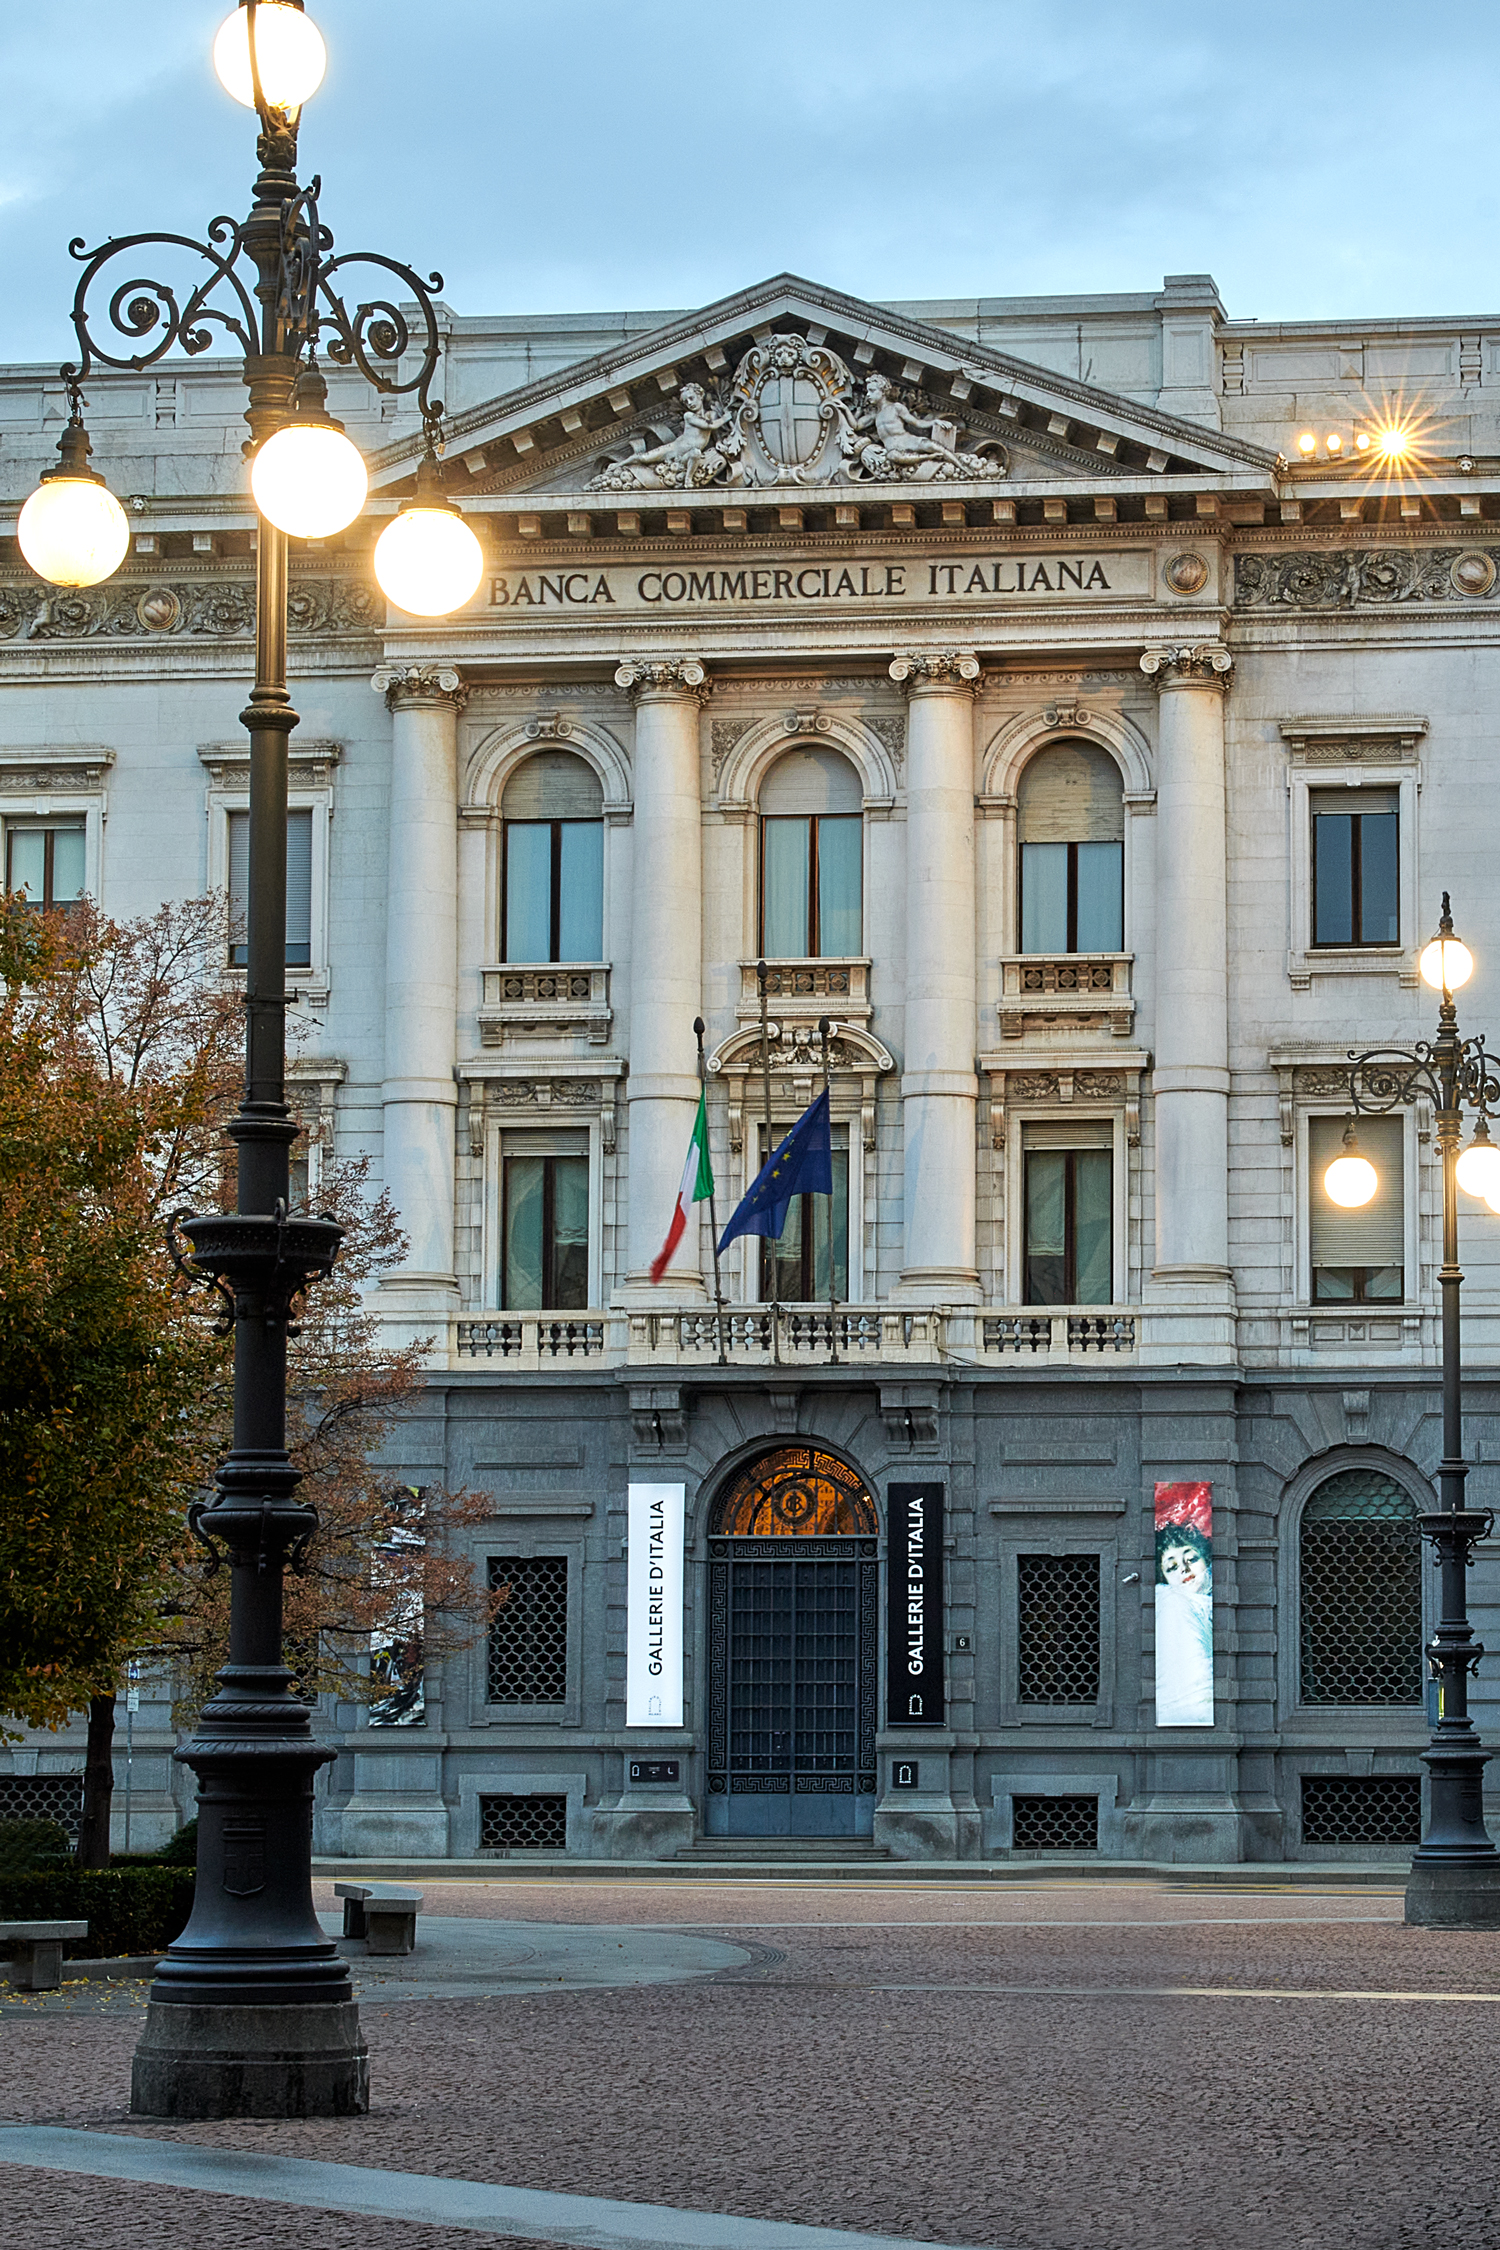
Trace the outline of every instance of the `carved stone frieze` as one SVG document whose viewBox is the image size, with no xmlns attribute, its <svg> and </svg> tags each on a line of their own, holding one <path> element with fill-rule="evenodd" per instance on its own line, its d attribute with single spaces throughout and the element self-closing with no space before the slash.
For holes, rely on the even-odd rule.
<svg viewBox="0 0 1500 2250">
<path fill-rule="evenodd" d="M 469 689 L 457 667 L 442 664 L 379 666 L 371 678 L 372 689 L 383 696 L 391 710 L 407 705 L 450 703 L 461 713 L 468 701 Z"/>
<path fill-rule="evenodd" d="M 1233 667 L 1233 656 L 1220 642 L 1204 642 L 1187 646 L 1161 646 L 1149 648 L 1140 657 L 1140 670 L 1160 689 L 1191 685 L 1227 688 Z"/>
<path fill-rule="evenodd" d="M 906 652 L 898 655 L 889 666 L 890 677 L 908 692 L 930 687 L 972 690 L 980 677 L 981 667 L 977 655 L 971 651 Z"/>
<path fill-rule="evenodd" d="M 1000 439 L 936 411 L 923 411 L 929 402 L 873 370 L 860 385 L 843 360 L 825 345 L 793 332 L 769 336 L 744 355 L 731 378 L 711 389 L 692 381 L 681 386 L 681 424 L 661 444 L 600 461 L 588 489 L 617 494 L 689 489 L 886 482 L 996 482 L 1008 475 L 1008 456 Z"/>
<path fill-rule="evenodd" d="M 650 693 L 694 694 L 700 702 L 706 700 L 710 686 L 705 666 L 695 658 L 678 657 L 658 659 L 623 659 L 614 674 L 616 686 L 633 694 Z"/>
<path fill-rule="evenodd" d="M 83 746 L 67 749 L 39 746 L 11 746 L 0 751 L 0 791 L 36 793 L 101 792 L 117 757 L 114 749 L 103 746 Z"/>
<path fill-rule="evenodd" d="M 24 639 L 45 642 L 202 638 L 223 640 L 251 636 L 255 625 L 255 588 L 249 576 L 166 582 L 116 579 L 86 589 L 50 589 L 34 583 L 0 585 L 0 640 Z M 294 635 L 310 637 L 376 633 L 383 622 L 384 602 L 367 580 L 350 576 L 297 576 L 292 579 L 288 602 L 289 628 Z"/>
<path fill-rule="evenodd" d="M 1239 608 L 1289 607 L 1302 610 L 1351 609 L 1361 605 L 1477 600 L 1491 597 L 1500 579 L 1500 548 L 1450 547 L 1383 548 L 1238 554 L 1235 559 L 1234 605 Z"/>
<path fill-rule="evenodd" d="M 876 716 L 865 715 L 864 723 L 886 747 L 898 772 L 904 768 L 906 728 L 904 719 L 898 715 Z"/>
<path fill-rule="evenodd" d="M 552 1078 L 522 1079 L 493 1079 L 488 1088 L 489 1106 L 499 1109 L 524 1108 L 584 1108 L 598 1105 L 601 1098 L 601 1084 L 597 1079 Z"/>
</svg>

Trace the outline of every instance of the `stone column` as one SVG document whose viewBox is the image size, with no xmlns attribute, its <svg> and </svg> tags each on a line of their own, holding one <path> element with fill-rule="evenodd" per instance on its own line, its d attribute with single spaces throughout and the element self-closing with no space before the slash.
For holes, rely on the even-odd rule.
<svg viewBox="0 0 1500 2250">
<path fill-rule="evenodd" d="M 974 841 L 973 694 L 980 667 L 972 652 L 899 655 L 889 669 L 909 694 L 907 748 L 905 1048 L 902 1084 L 904 1147 L 904 1259 L 900 1290 L 932 1302 L 974 1302 L 979 1294 L 975 1241 L 977 1076 L 975 1067 L 977 990 Z"/>
<path fill-rule="evenodd" d="M 627 1268 L 622 1299 L 659 1303 L 672 1296 L 703 1294 L 698 1221 L 692 1219 L 666 1283 L 655 1289 L 648 1269 L 668 1230 L 699 1094 L 693 1024 L 702 1003 L 702 860 L 699 711 L 708 690 L 705 668 L 695 658 L 627 659 L 615 672 L 616 683 L 635 698 L 629 1046 Z"/>
<path fill-rule="evenodd" d="M 457 1310 L 454 1247 L 457 967 L 457 730 L 468 691 L 455 667 L 420 664 L 379 669 L 371 684 L 385 695 L 393 716 L 388 862 L 383 1103 L 383 1180 L 410 1242 L 405 1264 L 381 1285 L 393 1311 L 417 1321 Z"/>
<path fill-rule="evenodd" d="M 1222 1287 L 1228 1282 L 1228 973 L 1224 705 L 1233 659 L 1221 643 L 1209 642 L 1187 647 L 1150 648 L 1140 665 L 1160 690 L 1158 739 L 1155 1045 L 1156 1280 L 1180 1284 Z"/>
</svg>

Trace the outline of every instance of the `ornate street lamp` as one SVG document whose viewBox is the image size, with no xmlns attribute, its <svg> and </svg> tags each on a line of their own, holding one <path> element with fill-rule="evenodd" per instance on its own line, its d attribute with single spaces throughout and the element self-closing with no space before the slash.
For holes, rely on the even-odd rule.
<svg viewBox="0 0 1500 2250">
<path fill-rule="evenodd" d="M 1433 1101 L 1443 1172 L 1443 1262 L 1440 1270 L 1443 1451 L 1438 1473 L 1439 1508 L 1419 1518 L 1423 1535 L 1432 1543 L 1440 1574 L 1440 1617 L 1427 1653 L 1438 1688 L 1438 1716 L 1424 1760 L 1430 1774 L 1430 1813 L 1426 1832 L 1415 1852 L 1405 1899 L 1406 1922 L 1430 1926 L 1500 1926 L 1500 1855 L 1485 1828 L 1482 1798 L 1483 1770 L 1489 1759 L 1468 1709 L 1468 1682 L 1485 1651 L 1474 1637 L 1467 1613 L 1467 1573 L 1476 1543 L 1493 1529 L 1493 1513 L 1465 1507 L 1460 1350 L 1459 1186 L 1500 1212 L 1500 1152 L 1490 1140 L 1486 1116 L 1500 1103 L 1500 1080 L 1483 1038 L 1461 1039 L 1453 994 L 1472 975 L 1473 956 L 1454 936 L 1448 893 L 1444 893 L 1438 934 L 1421 955 L 1422 978 L 1441 994 L 1437 1038 L 1407 1049 L 1383 1048 L 1351 1058 L 1350 1082 L 1356 1113 L 1383 1113 L 1424 1092 Z M 1326 1168 L 1325 1185 L 1332 1200 L 1352 1209 L 1370 1201 L 1378 1184 L 1375 1168 L 1358 1151 L 1351 1115 L 1342 1153 Z M 1460 1151 L 1465 1109 L 1478 1114 L 1471 1146 Z"/>
<path fill-rule="evenodd" d="M 217 1477 L 217 1498 L 190 1511 L 194 1534 L 232 1569 L 230 1656 L 191 1743 L 178 1753 L 199 1777 L 199 1842 L 193 1915 L 159 1967 L 133 2071 L 132 2112 L 157 2117 L 348 2115 L 368 2108 L 366 2055 L 347 1967 L 317 1922 L 310 1889 L 313 1777 L 336 1753 L 317 1741 L 282 1655 L 283 1572 L 299 1568 L 317 1524 L 286 1453 L 286 1337 L 293 1300 L 335 1263 L 341 1230 L 328 1219 L 289 1217 L 289 1150 L 298 1133 L 285 1100 L 287 740 L 298 721 L 287 692 L 287 536 L 328 537 L 354 521 L 367 496 L 365 462 L 328 411 L 316 351 L 391 396 L 415 394 L 428 441 L 411 514 L 421 536 L 407 542 L 391 599 L 420 614 L 436 615 L 470 597 L 480 576 L 480 546 L 442 490 L 435 449 L 443 407 L 429 396 L 441 345 L 431 290 L 409 267 L 373 252 L 332 256 L 333 237 L 318 215 L 319 183 L 297 184 L 299 108 L 323 77 L 325 49 L 300 0 L 242 0 L 216 39 L 215 62 L 228 91 L 258 112 L 260 170 L 247 220 L 214 219 L 203 242 L 163 232 L 70 247 L 84 267 L 72 311 L 81 359 L 62 370 L 72 408 L 60 460 L 22 512 L 21 541 L 30 565 L 55 584 L 94 584 L 118 567 L 129 541 L 124 513 L 89 466 L 81 387 L 94 366 L 144 370 L 176 346 L 192 357 L 228 338 L 244 357 L 251 484 L 258 510 L 255 686 L 242 718 L 250 737 L 246 1083 L 243 1104 L 228 1129 L 238 1154 L 237 1212 L 184 1217 L 191 1271 L 234 1302 L 234 1448 Z M 138 277 L 145 248 L 207 264 L 192 286 Z M 379 269 L 382 294 L 350 307 L 343 275 L 355 265 Z"/>
</svg>

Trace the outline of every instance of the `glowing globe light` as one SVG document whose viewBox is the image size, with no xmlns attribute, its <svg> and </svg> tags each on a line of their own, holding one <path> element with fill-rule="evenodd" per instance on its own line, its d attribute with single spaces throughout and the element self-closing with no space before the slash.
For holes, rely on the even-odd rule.
<svg viewBox="0 0 1500 2250">
<path fill-rule="evenodd" d="M 21 510 L 16 533 L 25 560 L 39 577 L 53 584 L 76 587 L 91 586 L 109 577 L 121 565 L 129 545 L 129 527 L 125 512 L 100 475 L 87 466 L 91 445 L 76 406 L 58 446 L 60 465 L 46 472 Z"/>
<path fill-rule="evenodd" d="M 1297 442 L 1299 451 L 1305 456 L 1309 456 L 1315 452 L 1317 442 L 1315 433 L 1311 431 L 1305 431 L 1299 435 Z"/>
<path fill-rule="evenodd" d="M 1342 440 L 1340 434 L 1336 432 L 1330 432 L 1325 439 L 1326 449 L 1330 455 L 1337 455 L 1342 450 Z"/>
<path fill-rule="evenodd" d="M 1377 432 L 1376 443 L 1382 456 L 1389 461 L 1400 459 L 1410 450 L 1410 440 L 1408 432 L 1397 426 L 1388 426 Z"/>
<path fill-rule="evenodd" d="M 325 538 L 343 531 L 358 517 L 368 495 L 368 473 L 361 453 L 343 431 L 324 419 L 300 418 L 273 434 L 257 451 L 251 467 L 251 487 L 258 509 L 269 522 L 290 536 L 310 539 Z"/>
<path fill-rule="evenodd" d="M 1369 433 L 1364 431 L 1357 433 L 1354 443 L 1357 451 L 1364 453 L 1369 451 L 1372 443 Z"/>
<path fill-rule="evenodd" d="M 1420 957 L 1420 972 L 1425 982 L 1433 989 L 1452 993 L 1462 987 L 1473 974 L 1473 957 L 1466 946 L 1452 936 L 1441 936 L 1428 943 Z"/>
<path fill-rule="evenodd" d="M 1357 1153 L 1342 1155 L 1329 1164 L 1324 1175 L 1325 1189 L 1331 1201 L 1343 1208 L 1359 1208 L 1369 1203 L 1377 1192 L 1378 1178 L 1374 1165 Z M 1352 1140 L 1352 1134 L 1346 1134 L 1346 1144 Z"/>
<path fill-rule="evenodd" d="M 476 591 L 485 565 L 480 541 L 444 492 L 436 461 L 430 454 L 419 467 L 415 497 L 405 504 L 381 534 L 374 549 L 373 562 L 377 582 L 393 605 L 418 616 L 439 616 L 466 605 Z"/>
<path fill-rule="evenodd" d="M 20 513 L 17 535 L 24 558 L 37 575 L 53 584 L 75 587 L 92 586 L 109 577 L 122 563 L 129 545 L 129 525 L 123 508 L 101 481 L 54 476 L 31 495 Z"/>
<path fill-rule="evenodd" d="M 1457 1166 L 1457 1180 L 1467 1193 L 1490 1203 L 1493 1208 L 1500 1195 L 1500 1150 L 1490 1141 L 1485 1121 L 1481 1118 L 1473 1143 L 1459 1155 Z"/>
<path fill-rule="evenodd" d="M 258 0 L 254 12 L 255 55 L 263 98 L 270 109 L 293 111 L 299 109 L 321 84 L 326 68 L 326 49 L 322 36 L 300 7 L 289 0 Z M 250 11 L 242 4 L 225 20 L 216 36 L 213 53 L 215 70 L 227 93 L 247 107 L 256 107 L 250 55 Z"/>
</svg>

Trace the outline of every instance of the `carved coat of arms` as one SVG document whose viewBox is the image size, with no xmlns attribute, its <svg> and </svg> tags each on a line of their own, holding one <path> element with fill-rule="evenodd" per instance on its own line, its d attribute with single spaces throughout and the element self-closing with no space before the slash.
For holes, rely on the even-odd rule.
<svg viewBox="0 0 1500 2250">
<path fill-rule="evenodd" d="M 943 415 L 921 415 L 886 376 L 874 371 L 859 385 L 837 353 L 794 332 L 772 336 L 744 355 L 731 380 L 712 396 L 697 382 L 682 386 L 682 428 L 662 444 L 603 461 L 589 483 L 590 490 L 613 492 L 878 482 L 997 481 L 1009 473 L 1005 449 L 997 438 L 982 435 L 965 445 L 970 433 Z"/>
</svg>

